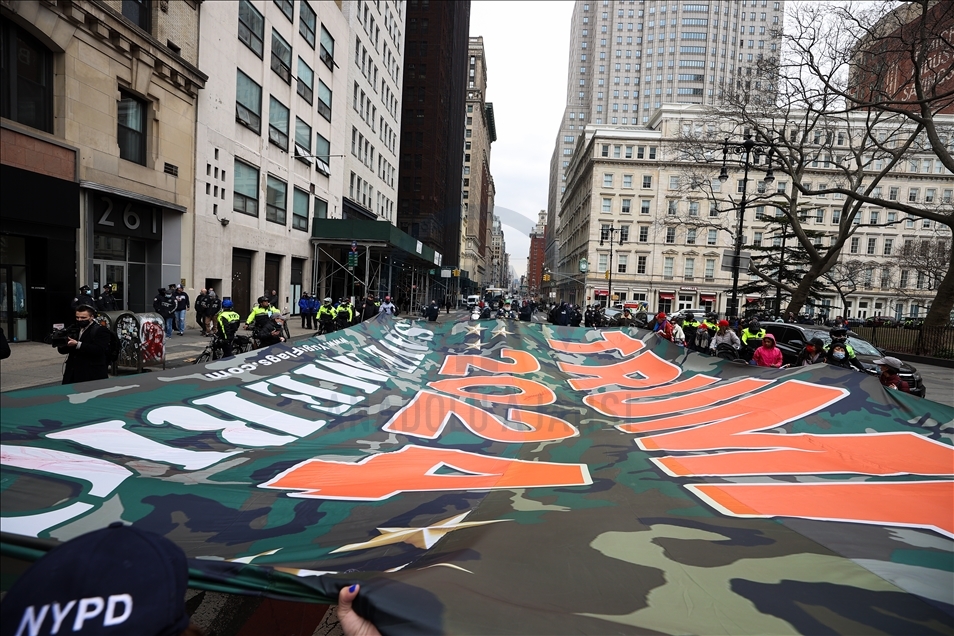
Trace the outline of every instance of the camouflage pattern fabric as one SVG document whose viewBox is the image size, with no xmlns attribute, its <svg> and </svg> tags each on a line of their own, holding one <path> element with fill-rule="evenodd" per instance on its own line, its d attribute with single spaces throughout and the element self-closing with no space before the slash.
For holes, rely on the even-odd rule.
<svg viewBox="0 0 954 636">
<path fill-rule="evenodd" d="M 2 549 L 7 563 L 22 565 L 57 543 L 120 520 L 166 535 L 187 552 L 193 587 L 315 602 L 333 601 L 340 586 L 362 581 L 361 607 L 384 633 L 655 634 L 954 633 L 954 409 L 884 388 L 872 376 L 822 365 L 792 369 L 762 369 L 688 352 L 641 330 L 593 330 L 494 320 L 437 324 L 381 317 L 345 330 L 195 367 L 81 384 L 3 393 L 2 404 Z M 8 567 L 3 582 L 7 586 L 19 570 Z"/>
</svg>

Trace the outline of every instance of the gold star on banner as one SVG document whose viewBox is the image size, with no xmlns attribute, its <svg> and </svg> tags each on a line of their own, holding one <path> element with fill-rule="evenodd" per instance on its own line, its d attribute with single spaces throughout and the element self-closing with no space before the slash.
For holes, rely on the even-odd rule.
<svg viewBox="0 0 954 636">
<path fill-rule="evenodd" d="M 488 329 L 478 324 L 474 326 L 466 326 L 467 331 L 467 335 L 475 335 L 480 336 L 482 331 Z"/>
<path fill-rule="evenodd" d="M 467 512 L 440 521 L 431 526 L 404 528 L 377 528 L 381 535 L 365 542 L 345 545 L 331 552 L 333 553 L 367 549 L 381 546 L 400 543 L 407 543 L 422 549 L 429 549 L 446 534 L 459 529 L 480 526 L 505 521 L 510 521 L 510 519 L 502 519 L 485 521 L 463 522 L 464 518 L 471 513 Z"/>
<path fill-rule="evenodd" d="M 477 341 L 475 342 L 467 343 L 464 349 L 465 350 L 472 349 L 476 350 L 481 351 L 482 342 L 481 341 Z"/>
<path fill-rule="evenodd" d="M 510 335 L 514 332 L 509 332 L 506 328 L 506 326 L 501 326 L 491 332 L 493 337 L 501 336 L 505 337 Z"/>
</svg>

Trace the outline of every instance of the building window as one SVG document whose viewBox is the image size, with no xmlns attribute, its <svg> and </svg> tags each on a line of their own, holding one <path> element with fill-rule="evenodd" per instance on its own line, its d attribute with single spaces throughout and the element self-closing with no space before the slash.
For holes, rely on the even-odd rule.
<svg viewBox="0 0 954 636">
<path fill-rule="evenodd" d="M 283 150 L 288 151 L 289 113 L 289 109 L 279 102 L 274 96 L 270 96 L 269 119 L 269 128 L 268 133 L 269 141 Z"/>
<path fill-rule="evenodd" d="M 709 229 L 707 233 L 707 245 L 713 246 L 717 244 L 717 229 Z"/>
<path fill-rule="evenodd" d="M 264 26 L 264 19 L 262 14 L 247 0 L 240 0 L 239 7 L 239 15 L 238 38 L 262 59 L 263 56 Z"/>
<path fill-rule="evenodd" d="M 647 257 L 641 255 L 637 257 L 637 267 L 636 274 L 645 274 L 647 266 Z"/>
<path fill-rule="evenodd" d="M 318 99 L 317 110 L 320 115 L 330 122 L 332 114 L 332 91 L 320 79 L 318 82 Z"/>
<path fill-rule="evenodd" d="M 121 98 L 118 104 L 118 118 L 117 135 L 121 158 L 145 166 L 146 152 L 146 117 L 146 104 L 142 101 L 121 90 Z"/>
<path fill-rule="evenodd" d="M 919 188 L 909 188 L 909 195 L 908 202 L 917 202 L 919 197 Z"/>
<path fill-rule="evenodd" d="M 699 201 L 689 201 L 689 216 L 694 217 L 699 217 Z"/>
<path fill-rule="evenodd" d="M 883 255 L 888 256 L 892 255 L 893 239 L 887 237 L 884 242 L 883 251 Z"/>
<path fill-rule="evenodd" d="M 684 279 L 687 281 L 692 281 L 694 278 L 694 266 L 695 262 L 694 258 L 686 258 L 685 262 L 684 271 Z"/>
<path fill-rule="evenodd" d="M 327 202 L 321 199 L 316 197 L 314 200 L 315 203 L 314 216 L 317 219 L 323 219 L 327 218 L 327 210 L 328 206 Z"/>
<path fill-rule="evenodd" d="M 640 214 L 650 214 L 651 201 L 647 200 L 641 200 L 641 207 Z"/>
<path fill-rule="evenodd" d="M 860 238 L 856 237 L 852 237 L 850 241 L 850 253 L 855 254 L 859 253 Z"/>
<path fill-rule="evenodd" d="M 613 174 L 603 174 L 603 188 L 613 188 Z"/>
<path fill-rule="evenodd" d="M 295 142 L 296 148 L 296 155 L 310 157 L 311 153 L 311 126 L 296 116 Z M 306 159 L 305 162 L 310 164 L 310 160 Z"/>
<path fill-rule="evenodd" d="M 308 219 L 309 193 L 294 187 L 293 196 L 293 215 L 292 228 L 307 232 L 308 228 Z"/>
<path fill-rule="evenodd" d="M 257 168 L 236 159 L 234 163 L 234 177 L 233 210 L 237 212 L 257 217 L 258 213 L 259 173 Z"/>
<path fill-rule="evenodd" d="M 319 133 L 316 133 L 315 156 L 317 170 L 326 176 L 330 176 L 330 142 Z"/>
<path fill-rule="evenodd" d="M 649 226 L 639 226 L 638 237 L 638 242 L 644 243 L 648 242 L 648 234 Z"/>
<path fill-rule="evenodd" d="M 237 69 L 236 116 L 236 120 L 257 133 L 261 133 L 261 87 L 241 71 Z"/>
<path fill-rule="evenodd" d="M 150 0 L 122 0 L 122 15 L 147 33 L 151 33 L 151 4 Z"/>
<path fill-rule="evenodd" d="M 622 187 L 625 188 L 632 188 L 632 180 L 633 176 L 631 175 L 623 175 L 623 180 Z"/>
<path fill-rule="evenodd" d="M 334 71 L 334 52 L 335 40 L 327 30 L 322 26 L 321 30 L 320 49 L 320 59 L 330 70 Z"/>
<path fill-rule="evenodd" d="M 704 276 L 706 281 L 710 281 L 714 279 L 715 259 L 708 258 L 710 259 L 706 259 L 705 264 Z"/>
<path fill-rule="evenodd" d="M 52 55 L 38 40 L 4 19 L 0 24 L 0 40 L 3 44 L 1 77 L 2 87 L 2 105 L 0 105 L 0 115 L 27 126 L 50 133 L 53 133 L 53 120 Z"/>
<path fill-rule="evenodd" d="M 668 244 L 674 244 L 676 240 L 676 229 L 673 227 L 666 227 L 666 235 L 665 242 Z"/>
<path fill-rule="evenodd" d="M 312 104 L 313 99 L 314 71 L 300 58 L 298 58 L 297 92 L 308 104 Z"/>
<path fill-rule="evenodd" d="M 303 0 L 300 4 L 300 17 L 299 32 L 310 46 L 314 49 L 316 41 L 316 24 L 317 26 L 316 14 L 312 8 Z"/>
<path fill-rule="evenodd" d="M 291 61 L 292 53 L 290 45 L 273 29 L 272 35 L 271 58 L 271 69 L 279 75 L 285 82 L 290 84 L 291 78 Z"/>
<path fill-rule="evenodd" d="M 608 254 L 599 254 L 598 257 L 597 272 L 602 273 L 607 271 L 608 265 Z"/>
<path fill-rule="evenodd" d="M 674 257 L 668 257 L 668 256 L 664 258 L 664 264 L 663 273 L 664 279 L 669 280 L 673 280 L 674 261 Z"/>
<path fill-rule="evenodd" d="M 652 188 L 652 175 L 644 175 L 642 178 L 642 189 L 648 189 Z"/>
<path fill-rule="evenodd" d="M 632 200 L 625 198 L 621 200 L 621 214 L 631 214 L 631 206 Z"/>
<path fill-rule="evenodd" d="M 602 198 L 602 204 L 601 213 L 611 213 L 612 209 L 612 198 Z"/>
<path fill-rule="evenodd" d="M 620 254 L 618 257 L 617 269 L 617 273 L 625 274 L 627 271 L 628 259 L 628 255 L 624 254 Z"/>
<path fill-rule="evenodd" d="M 283 225 L 286 223 L 286 192 L 287 184 L 279 179 L 270 175 L 267 177 L 266 196 L 266 220 Z"/>
<path fill-rule="evenodd" d="M 282 12 L 289 20 L 293 22 L 294 8 L 291 0 L 274 0 L 275 4 L 280 8 Z"/>
<path fill-rule="evenodd" d="M 694 228 L 688 228 L 686 235 L 686 245 L 695 245 L 696 243 L 697 230 Z"/>
</svg>

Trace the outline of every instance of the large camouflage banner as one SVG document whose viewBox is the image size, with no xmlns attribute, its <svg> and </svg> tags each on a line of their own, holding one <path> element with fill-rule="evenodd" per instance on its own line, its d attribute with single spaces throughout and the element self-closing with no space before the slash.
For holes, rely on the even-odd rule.
<svg viewBox="0 0 954 636">
<path fill-rule="evenodd" d="M 822 365 L 781 370 L 753 367 L 692 353 L 640 330 L 593 330 L 501 321 L 429 323 L 383 318 L 343 331 L 195 367 L 70 386 L 17 391 L 2 395 L 2 529 L 5 564 L 32 560 L 54 544 L 118 520 L 166 535 L 189 555 L 193 587 L 328 603 L 343 584 L 363 581 L 361 598 L 383 633 L 652 633 L 683 634 L 954 633 L 954 409 L 882 388 L 875 377 Z"/>
</svg>

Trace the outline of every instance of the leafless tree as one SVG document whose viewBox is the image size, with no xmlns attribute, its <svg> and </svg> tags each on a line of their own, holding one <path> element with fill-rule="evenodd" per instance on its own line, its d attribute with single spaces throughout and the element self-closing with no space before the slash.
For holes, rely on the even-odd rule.
<svg viewBox="0 0 954 636">
<path fill-rule="evenodd" d="M 777 181 L 787 183 L 784 191 L 761 193 L 749 183 L 748 193 L 771 200 L 789 220 L 796 241 L 810 263 L 797 287 L 793 288 L 755 268 L 753 272 L 768 283 L 782 287 L 792 295 L 788 310 L 797 314 L 808 298 L 811 287 L 837 264 L 843 247 L 864 224 L 861 214 L 864 205 L 877 206 L 895 214 L 874 225 L 899 223 L 903 214 L 931 220 L 951 231 L 954 226 L 954 206 L 902 201 L 889 196 L 880 185 L 916 153 L 932 153 L 947 170 L 954 171 L 954 159 L 947 144 L 954 136 L 954 118 L 941 112 L 954 110 L 954 73 L 951 35 L 954 31 L 954 2 L 923 0 L 895 9 L 897 3 L 885 2 L 869 8 L 855 4 L 801 3 L 788 11 L 785 34 L 775 34 L 781 41 L 783 51 L 738 67 L 723 85 L 720 104 L 709 109 L 706 120 L 683 132 L 673 146 L 677 158 L 686 161 L 693 178 L 712 185 L 723 135 L 751 135 L 756 142 L 776 148 L 771 158 Z M 840 199 L 839 222 L 827 245 L 818 245 L 804 226 L 805 211 L 814 205 L 807 197 Z M 948 269 L 938 286 L 927 324 L 946 324 L 954 301 L 954 270 L 948 257 Z M 710 186 L 713 197 L 737 205 L 736 201 Z M 765 156 L 757 158 L 756 169 L 765 169 Z M 889 81 L 890 71 L 904 68 Z"/>
<path fill-rule="evenodd" d="M 822 276 L 832 286 L 842 299 L 843 307 L 848 307 L 848 297 L 856 291 L 863 283 L 867 265 L 863 262 L 859 260 L 850 260 L 837 263 Z"/>
</svg>

